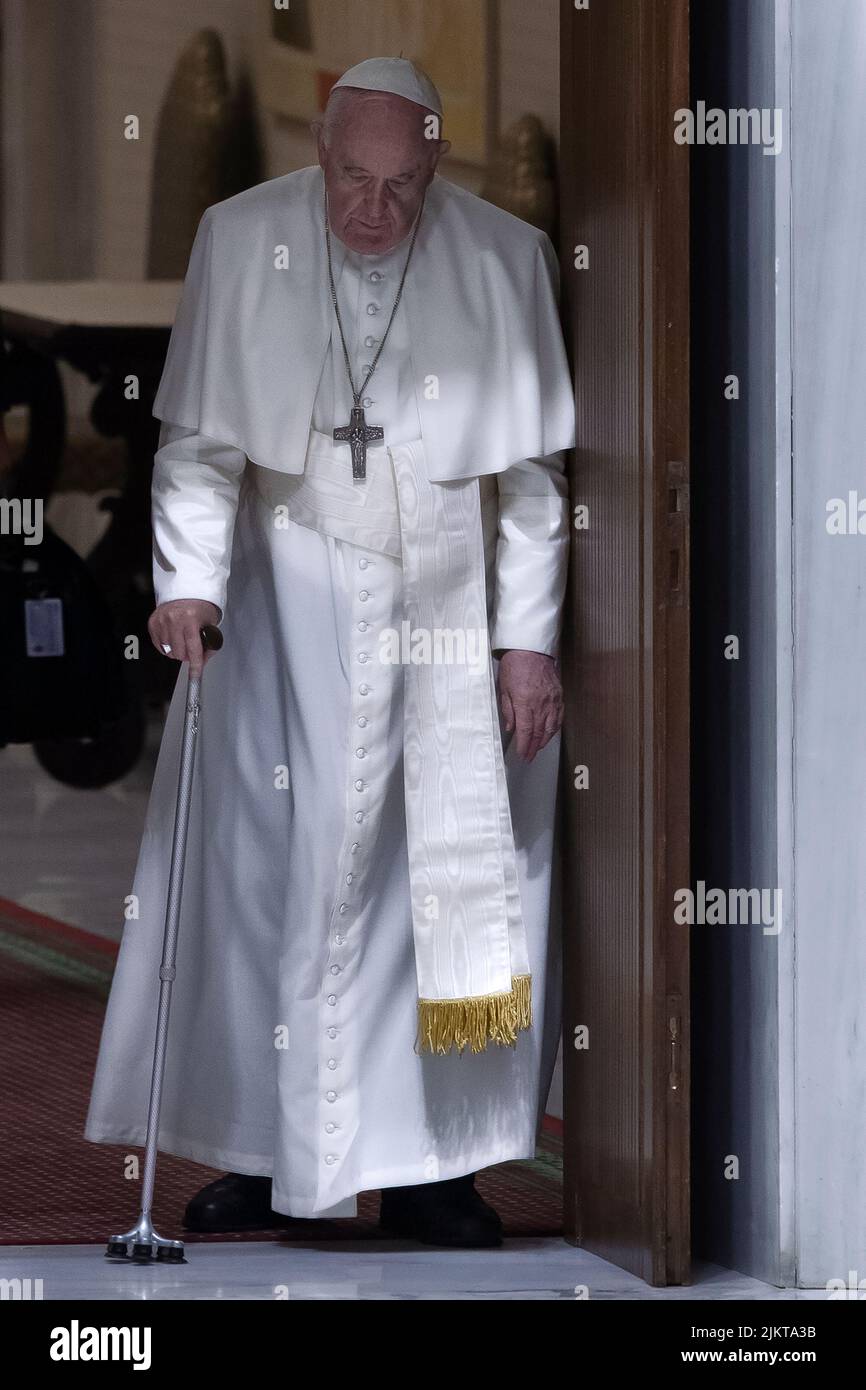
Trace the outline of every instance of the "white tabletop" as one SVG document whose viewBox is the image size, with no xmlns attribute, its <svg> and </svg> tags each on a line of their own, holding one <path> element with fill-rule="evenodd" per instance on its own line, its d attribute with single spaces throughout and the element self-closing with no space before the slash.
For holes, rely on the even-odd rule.
<svg viewBox="0 0 866 1390">
<path fill-rule="evenodd" d="M 22 282 L 0 281 L 0 315 L 10 330 L 20 328 L 46 333 L 62 327 L 122 329 L 169 329 L 173 324 L 182 281 L 146 281 Z"/>
</svg>

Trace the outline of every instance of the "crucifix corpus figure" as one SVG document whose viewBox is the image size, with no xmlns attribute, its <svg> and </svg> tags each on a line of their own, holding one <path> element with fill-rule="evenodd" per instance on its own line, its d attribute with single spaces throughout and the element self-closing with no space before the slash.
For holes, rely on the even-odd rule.
<svg viewBox="0 0 866 1390">
<path fill-rule="evenodd" d="M 547 235 L 441 177 L 443 103 L 429 78 L 407 59 L 372 58 L 348 70 L 333 88 L 316 131 L 319 163 L 260 184 L 207 209 L 199 224 L 153 413 L 162 421 L 152 491 L 156 608 L 148 625 L 154 645 L 181 666 L 163 735 L 133 887 L 138 917 L 127 922 L 107 1011 L 85 1132 L 93 1142 L 143 1144 L 178 760 L 187 676 L 208 664 L 199 730 L 159 1148 L 225 1172 L 189 1200 L 185 1227 L 206 1233 L 271 1228 L 288 1218 L 354 1215 L 359 1192 L 380 1191 L 383 1230 L 439 1246 L 498 1246 L 502 1221 L 474 1185 L 478 1169 L 534 1155 L 559 1035 L 554 816 L 562 707 L 558 654 L 570 535 L 564 452 L 574 444 L 574 401 L 557 312 L 557 260 Z M 202 654 L 199 629 L 220 622 L 223 650 Z"/>
<path fill-rule="evenodd" d="M 351 449 L 353 479 L 361 481 L 366 479 L 366 455 L 368 443 L 381 441 L 384 437 L 384 431 L 382 427 L 366 425 L 363 407 L 352 406 L 350 425 L 336 428 L 333 432 L 334 440 L 340 442 L 349 442 Z"/>
</svg>

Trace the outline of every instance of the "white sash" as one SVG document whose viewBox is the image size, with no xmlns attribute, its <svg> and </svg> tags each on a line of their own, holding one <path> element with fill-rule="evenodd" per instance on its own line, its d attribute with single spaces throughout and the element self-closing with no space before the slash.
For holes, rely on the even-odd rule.
<svg viewBox="0 0 866 1390">
<path fill-rule="evenodd" d="M 454 1047 L 482 1051 L 490 1042 L 515 1044 L 519 1031 L 531 1026 L 531 985 L 488 633 L 484 543 L 478 478 L 436 483 L 428 481 L 422 441 L 367 448 L 367 480 L 353 483 L 348 449 L 312 430 L 303 474 L 285 478 L 285 506 L 292 520 L 349 542 L 401 558 L 403 574 L 404 632 L 418 658 L 404 665 L 404 781 L 412 915 L 419 998 L 418 1048 L 444 1053 Z"/>
</svg>

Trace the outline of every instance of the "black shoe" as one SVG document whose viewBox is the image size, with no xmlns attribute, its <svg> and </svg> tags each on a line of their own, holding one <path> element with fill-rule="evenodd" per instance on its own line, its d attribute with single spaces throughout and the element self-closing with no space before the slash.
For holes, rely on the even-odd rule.
<svg viewBox="0 0 866 1390">
<path fill-rule="evenodd" d="M 497 1213 L 475 1190 L 473 1173 L 460 1178 L 414 1186 L 383 1189 L 381 1196 L 380 1228 L 390 1234 L 410 1238 L 425 1244 L 455 1248 L 491 1248 L 503 1243 L 502 1223 Z"/>
<path fill-rule="evenodd" d="M 186 1230 L 203 1233 L 236 1232 L 273 1229 L 286 1223 L 289 1218 L 271 1210 L 271 1178 L 230 1173 L 206 1185 L 189 1201 L 184 1214 L 183 1225 Z"/>
</svg>

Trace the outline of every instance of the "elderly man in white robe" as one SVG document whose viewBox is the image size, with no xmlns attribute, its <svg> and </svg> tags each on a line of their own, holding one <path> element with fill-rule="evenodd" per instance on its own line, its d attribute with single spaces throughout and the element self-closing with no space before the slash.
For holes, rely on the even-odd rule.
<svg viewBox="0 0 866 1390">
<path fill-rule="evenodd" d="M 84 1132 L 94 1142 L 143 1144 L 186 671 L 205 671 L 159 1148 L 226 1171 L 188 1202 L 185 1228 L 209 1232 L 269 1229 L 285 1218 L 355 1215 L 358 1192 L 382 1190 L 380 1224 L 388 1233 L 442 1246 L 500 1245 L 502 1222 L 473 1186 L 479 1168 L 533 1156 L 559 1037 L 554 820 L 562 697 L 557 660 L 570 533 L 563 452 L 573 444 L 573 398 L 556 310 L 556 257 L 546 235 L 440 177 L 442 101 L 428 77 L 405 59 L 367 59 L 335 85 L 318 131 L 319 165 L 269 181 L 206 210 L 197 234 L 154 412 L 163 421 L 153 479 L 155 645 L 184 667 L 169 709 Z M 220 654 L 202 653 L 201 625 L 220 622 L 225 640 Z"/>
</svg>

